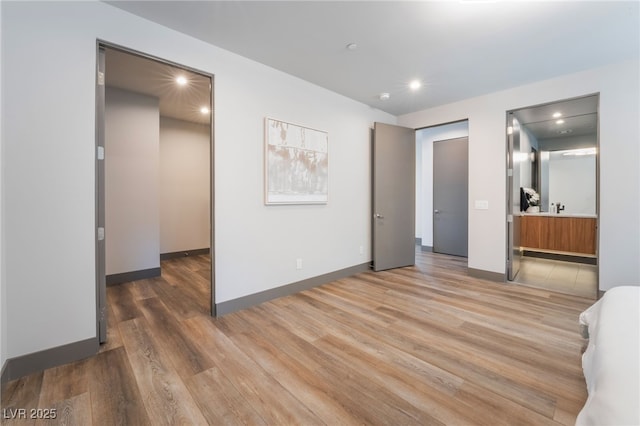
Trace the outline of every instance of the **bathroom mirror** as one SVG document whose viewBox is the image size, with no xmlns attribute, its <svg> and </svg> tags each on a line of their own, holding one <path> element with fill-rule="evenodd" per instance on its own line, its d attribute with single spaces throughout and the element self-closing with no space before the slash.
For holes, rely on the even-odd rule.
<svg viewBox="0 0 640 426">
<path fill-rule="evenodd" d="M 560 203 L 561 212 L 566 214 L 581 215 L 596 215 L 596 170 L 598 106 L 598 95 L 584 97 L 515 111 L 514 115 L 520 125 L 520 146 L 518 159 L 520 174 L 520 187 L 531 188 L 539 194 L 539 200 L 534 211 L 549 212 L 557 208 L 556 204 Z"/>
</svg>

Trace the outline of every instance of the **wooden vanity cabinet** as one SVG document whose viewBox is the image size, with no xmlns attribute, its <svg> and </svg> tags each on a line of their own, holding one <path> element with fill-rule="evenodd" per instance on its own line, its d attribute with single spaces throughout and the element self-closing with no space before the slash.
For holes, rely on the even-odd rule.
<svg viewBox="0 0 640 426">
<path fill-rule="evenodd" d="M 520 233 L 521 241 L 520 245 L 524 248 L 536 249 L 592 255 L 596 255 L 596 218 L 561 216 L 529 216 L 525 215 L 520 218 L 521 229 Z"/>
</svg>

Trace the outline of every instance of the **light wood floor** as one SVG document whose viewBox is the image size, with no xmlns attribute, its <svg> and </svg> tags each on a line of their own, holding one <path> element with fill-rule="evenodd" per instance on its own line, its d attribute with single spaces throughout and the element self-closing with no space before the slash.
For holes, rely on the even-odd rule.
<svg viewBox="0 0 640 426">
<path fill-rule="evenodd" d="M 58 418 L 49 424 L 90 425 L 155 425 L 240 424 L 259 425 L 320 424 L 521 425 L 572 424 L 587 396 L 580 361 L 584 341 L 578 336 L 577 315 L 590 304 L 590 300 L 541 290 L 468 278 L 464 259 L 418 252 L 417 266 L 379 273 L 365 273 L 216 319 L 208 317 L 208 265 L 205 257 L 163 262 L 163 278 L 139 281 L 109 288 L 110 316 L 109 341 L 95 357 L 9 382 L 2 396 L 3 409 L 56 408 Z M 31 424 L 26 419 L 5 424 Z"/>
</svg>

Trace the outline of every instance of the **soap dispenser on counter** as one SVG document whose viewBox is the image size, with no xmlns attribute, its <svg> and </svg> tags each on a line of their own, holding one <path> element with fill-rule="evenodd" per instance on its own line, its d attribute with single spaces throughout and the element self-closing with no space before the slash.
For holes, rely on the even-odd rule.
<svg viewBox="0 0 640 426">
<path fill-rule="evenodd" d="M 557 213 L 557 209 L 555 203 L 552 203 L 550 207 L 550 213 L 555 214 Z"/>
</svg>

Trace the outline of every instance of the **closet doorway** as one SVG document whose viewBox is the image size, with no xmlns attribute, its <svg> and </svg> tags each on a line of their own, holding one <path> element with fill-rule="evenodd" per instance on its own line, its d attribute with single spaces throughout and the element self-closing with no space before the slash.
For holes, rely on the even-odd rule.
<svg viewBox="0 0 640 426">
<path fill-rule="evenodd" d="M 155 291 L 159 297 L 164 295 L 168 309 L 175 300 L 175 309 L 188 310 L 192 304 L 215 316 L 213 192 L 213 75 L 118 46 L 99 41 L 97 45 L 96 108 L 96 227 L 97 332 L 101 343 L 107 340 L 107 286 L 135 283 L 134 292 Z M 109 291 L 110 298 L 118 297 L 119 290 Z M 122 294 L 122 300 L 127 304 L 130 294 Z"/>
</svg>

